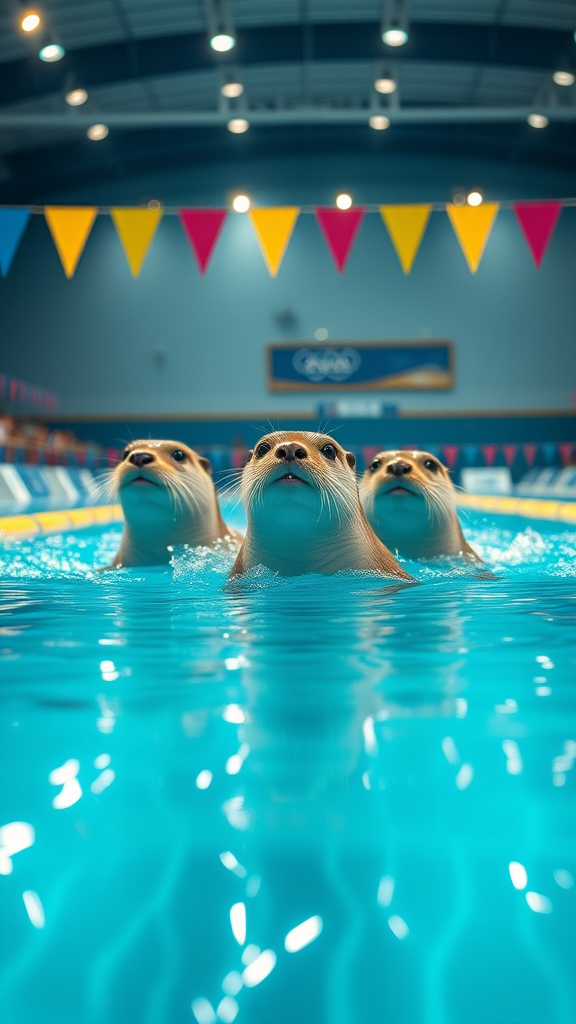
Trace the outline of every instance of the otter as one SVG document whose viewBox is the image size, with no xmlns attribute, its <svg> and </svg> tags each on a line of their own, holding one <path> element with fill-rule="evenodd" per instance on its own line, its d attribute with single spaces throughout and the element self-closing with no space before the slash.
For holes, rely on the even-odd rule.
<svg viewBox="0 0 576 1024">
<path fill-rule="evenodd" d="M 262 565 L 285 577 L 310 573 L 331 574 L 344 570 L 370 571 L 397 579 L 411 581 L 410 577 L 376 535 L 367 520 L 359 500 L 354 454 L 343 449 L 331 436 L 311 432 L 282 431 L 266 434 L 249 454 L 240 482 L 240 494 L 247 513 L 247 532 L 230 575 L 237 576 L 258 565 Z"/>
</svg>

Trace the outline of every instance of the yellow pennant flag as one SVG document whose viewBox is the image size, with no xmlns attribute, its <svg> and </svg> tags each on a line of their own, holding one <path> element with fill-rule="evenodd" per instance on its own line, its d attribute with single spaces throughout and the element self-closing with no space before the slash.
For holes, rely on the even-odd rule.
<svg viewBox="0 0 576 1024">
<path fill-rule="evenodd" d="M 98 211 L 96 207 L 67 207 L 47 206 L 44 211 L 46 220 L 67 278 L 73 278 L 78 262 L 83 251 Z"/>
<path fill-rule="evenodd" d="M 277 274 L 300 211 L 298 207 L 278 207 L 276 208 L 263 208 L 250 211 L 250 219 L 270 274 L 274 278 Z"/>
<path fill-rule="evenodd" d="M 479 207 L 463 206 L 459 207 L 452 204 L 446 206 L 446 210 L 467 262 L 472 274 L 477 270 L 499 209 L 499 203 L 482 203 Z"/>
<path fill-rule="evenodd" d="M 153 210 L 139 208 L 113 208 L 110 212 L 134 278 L 138 276 L 163 214 L 163 209 Z"/>
<path fill-rule="evenodd" d="M 432 210 L 431 204 L 412 204 L 410 205 L 398 205 L 380 206 L 380 213 L 387 228 L 405 274 L 409 274 L 418 251 Z"/>
</svg>

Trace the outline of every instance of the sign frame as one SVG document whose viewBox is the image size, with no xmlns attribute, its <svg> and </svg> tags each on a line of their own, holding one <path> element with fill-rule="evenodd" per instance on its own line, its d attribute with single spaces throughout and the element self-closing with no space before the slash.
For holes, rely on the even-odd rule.
<svg viewBox="0 0 576 1024">
<path fill-rule="evenodd" d="M 304 391 L 308 392 L 329 391 L 403 391 L 407 390 L 424 391 L 451 390 L 455 383 L 454 343 L 447 339 L 422 339 L 417 340 L 364 341 L 360 342 L 347 341 L 319 342 L 305 341 L 271 342 L 266 345 L 266 360 L 267 388 L 271 391 Z M 399 375 L 391 375 L 392 383 L 387 383 L 385 378 L 350 383 L 337 381 L 319 382 L 304 379 L 300 380 L 280 379 L 274 376 L 273 355 L 275 351 L 288 349 L 309 348 L 314 350 L 371 349 L 421 350 L 424 357 L 426 349 L 437 349 L 445 346 L 447 353 L 447 368 L 444 379 L 440 382 L 416 383 L 394 383 Z"/>
</svg>

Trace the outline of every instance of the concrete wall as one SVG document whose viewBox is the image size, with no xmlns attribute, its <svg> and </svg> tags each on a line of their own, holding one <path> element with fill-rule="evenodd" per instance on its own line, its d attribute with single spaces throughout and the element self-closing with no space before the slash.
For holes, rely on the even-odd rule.
<svg viewBox="0 0 576 1024">
<path fill-rule="evenodd" d="M 42 216 L 33 217 L 7 279 L 0 282 L 4 371 L 59 392 L 63 414 L 129 414 L 287 412 L 312 409 L 331 395 L 267 392 L 263 350 L 268 340 L 313 339 L 316 328 L 327 328 L 330 340 L 451 338 L 456 350 L 456 385 L 451 392 L 391 392 L 385 396 L 405 410 L 508 409 L 568 408 L 576 385 L 576 292 L 573 275 L 576 258 L 576 209 L 564 209 L 541 271 L 537 271 L 512 211 L 500 212 L 478 273 L 471 276 L 445 213 L 434 212 L 411 275 L 405 278 L 379 215 L 366 215 L 344 275 L 338 276 L 313 215 L 302 214 L 278 277 L 270 280 L 247 217 L 230 214 L 206 276 L 201 278 L 177 217 L 164 217 L 138 280 L 133 281 L 110 218 L 99 216 L 73 281 L 66 281 Z M 351 190 L 356 202 L 449 200 L 453 186 L 482 186 L 487 198 L 541 198 L 573 194 L 571 176 L 531 167 L 389 158 L 379 152 L 373 159 L 304 158 L 199 168 L 158 178 L 121 180 L 115 185 L 93 185 L 46 201 L 130 204 L 157 197 L 165 204 L 223 205 L 232 190 L 248 190 L 257 205 L 292 203 L 332 203 L 339 189 Z M 288 328 L 279 315 L 289 309 L 295 318 Z"/>
</svg>

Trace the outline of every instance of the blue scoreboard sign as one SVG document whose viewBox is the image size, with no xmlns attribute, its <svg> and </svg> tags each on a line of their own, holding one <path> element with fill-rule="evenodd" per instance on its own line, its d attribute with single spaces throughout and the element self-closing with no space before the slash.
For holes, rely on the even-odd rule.
<svg viewBox="0 0 576 1024">
<path fill-rule="evenodd" d="M 268 386 L 270 390 L 413 390 L 450 389 L 453 385 L 453 349 L 451 341 L 389 342 L 291 343 L 270 344 L 267 349 L 268 365 Z"/>
</svg>

